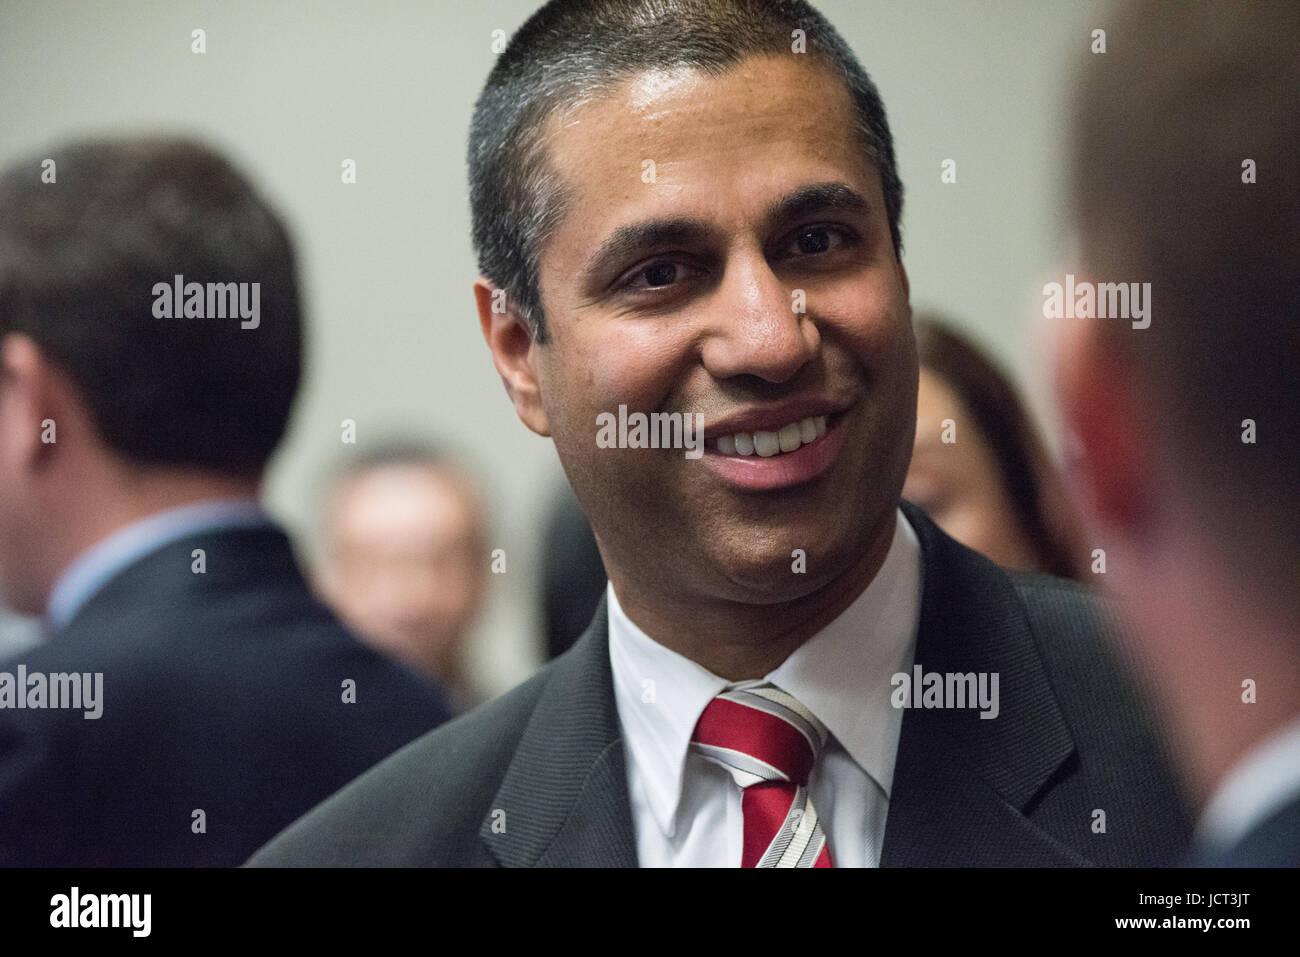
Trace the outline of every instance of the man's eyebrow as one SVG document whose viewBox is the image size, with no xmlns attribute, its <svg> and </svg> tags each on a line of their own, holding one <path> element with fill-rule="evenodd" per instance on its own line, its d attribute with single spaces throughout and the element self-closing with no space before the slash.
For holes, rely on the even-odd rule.
<svg viewBox="0 0 1300 957">
<path fill-rule="evenodd" d="M 675 219 L 654 219 L 619 227 L 600 246 L 588 261 L 584 271 L 587 276 L 599 276 L 607 269 L 630 258 L 640 251 L 658 246 L 697 243 L 713 232 L 703 221 L 679 218 Z"/>
<path fill-rule="evenodd" d="M 871 205 L 863 196 L 843 182 L 823 182 L 800 187 L 769 205 L 765 215 L 769 226 L 815 213 L 834 210 L 864 213 L 870 211 Z"/>
</svg>

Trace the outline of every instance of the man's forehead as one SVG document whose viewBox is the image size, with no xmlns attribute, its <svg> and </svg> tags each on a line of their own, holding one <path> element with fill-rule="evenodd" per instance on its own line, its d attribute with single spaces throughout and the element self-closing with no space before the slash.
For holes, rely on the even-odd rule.
<svg viewBox="0 0 1300 957">
<path fill-rule="evenodd" d="M 698 214 L 710 198 L 720 199 L 719 186 L 745 195 L 752 215 L 763 215 L 789 190 L 814 183 L 844 182 L 860 193 L 869 193 L 875 171 L 862 149 L 851 95 L 825 66 L 808 58 L 793 55 L 751 57 L 720 76 L 686 68 L 640 72 L 616 84 L 603 94 L 552 118 L 545 144 L 553 170 L 565 185 L 566 220 L 576 220 L 583 232 L 613 228 L 640 209 Z"/>
<path fill-rule="evenodd" d="M 604 162 L 637 167 L 646 156 L 628 156 L 625 151 L 653 147 L 693 154 L 734 145 L 720 135 L 725 131 L 801 140 L 816 145 L 839 139 L 838 133 L 854 134 L 853 102 L 846 87 L 820 62 L 803 56 L 750 56 L 721 75 L 686 67 L 640 71 L 550 117 L 543 143 L 558 168 Z M 674 157 L 665 155 L 660 160 L 670 164 Z"/>
</svg>

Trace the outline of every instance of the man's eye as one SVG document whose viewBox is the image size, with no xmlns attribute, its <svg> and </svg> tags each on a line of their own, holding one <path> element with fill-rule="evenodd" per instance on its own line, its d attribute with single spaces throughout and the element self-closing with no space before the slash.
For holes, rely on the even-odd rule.
<svg viewBox="0 0 1300 957">
<path fill-rule="evenodd" d="M 790 255 L 819 255 L 839 250 L 848 244 L 852 237 L 846 230 L 833 227 L 815 227 L 801 230 L 786 248 Z"/>
<path fill-rule="evenodd" d="M 646 278 L 647 284 L 653 287 L 669 285 L 677 278 L 677 267 L 675 263 L 666 262 L 652 264 L 640 273 Z"/>
<path fill-rule="evenodd" d="M 621 284 L 620 289 L 634 291 L 642 291 L 670 286 L 683 280 L 689 278 L 690 267 L 674 261 L 658 261 L 637 270 L 631 274 L 626 281 Z"/>
</svg>

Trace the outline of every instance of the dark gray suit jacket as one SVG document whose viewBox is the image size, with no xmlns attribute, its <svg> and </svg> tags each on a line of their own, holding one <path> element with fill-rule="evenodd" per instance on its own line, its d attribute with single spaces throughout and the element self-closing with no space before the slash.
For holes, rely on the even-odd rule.
<svg viewBox="0 0 1300 957">
<path fill-rule="evenodd" d="M 882 866 L 951 865 L 966 866 L 1147 865 L 1174 861 L 1191 831 L 1188 815 L 1137 692 L 1105 642 L 1106 620 L 1099 605 L 1079 586 L 1052 578 L 1011 575 L 946 536 L 916 508 L 903 504 L 922 545 L 924 581 L 916 660 L 927 671 L 1000 672 L 1001 712 L 995 720 L 980 720 L 977 710 L 910 709 L 904 715 L 881 860 Z M 409 745 L 323 803 L 253 856 L 255 866 L 636 866 L 637 859 L 620 728 L 612 684 L 604 603 L 576 646 L 519 687 Z M 1104 812 L 1105 833 L 1094 832 L 1095 810 Z"/>
<path fill-rule="evenodd" d="M 31 673 L 103 673 L 102 717 L 87 721 L 80 710 L 0 710 L 0 866 L 236 866 L 279 831 L 368 768 L 449 717 L 443 696 L 351 635 L 309 592 L 285 534 L 271 527 L 194 532 L 137 560 L 97 591 L 64 629 L 0 667 L 13 675 L 21 664 Z M 191 552 L 196 546 L 207 551 L 206 573 L 193 574 Z M 355 702 L 343 702 L 344 680 L 355 681 Z M 204 811 L 205 832 L 194 833 L 194 810 Z"/>
</svg>

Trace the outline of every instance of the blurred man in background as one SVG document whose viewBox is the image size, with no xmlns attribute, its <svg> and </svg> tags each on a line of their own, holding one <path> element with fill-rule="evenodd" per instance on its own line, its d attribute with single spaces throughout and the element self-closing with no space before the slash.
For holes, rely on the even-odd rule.
<svg viewBox="0 0 1300 957">
<path fill-rule="evenodd" d="M 1150 283 L 1149 312 L 1140 322 L 1086 308 L 1054 322 L 1058 331 L 1057 377 L 1062 413 L 1080 451 L 1074 473 L 1108 561 L 1107 583 L 1122 597 L 1158 691 L 1177 723 L 1184 767 L 1202 807 L 1194 861 L 1224 865 L 1300 865 L 1300 360 L 1300 8 L 1292 3 L 1258 3 L 1225 9 L 1210 5 L 1135 5 L 1110 21 L 1111 52 L 1091 60 L 1076 116 L 1074 198 L 1082 244 L 1075 284 Z"/>
<path fill-rule="evenodd" d="M 412 443 L 384 447 L 349 464 L 329 487 L 321 513 L 321 558 L 316 581 L 324 598 L 356 633 L 374 647 L 399 661 L 447 693 L 455 711 L 466 711 L 480 699 L 466 674 L 465 651 L 470 628 L 482 608 L 487 589 L 488 563 L 484 509 L 472 481 L 461 469 L 432 449 Z"/>
<path fill-rule="evenodd" d="M 916 441 L 902 496 L 922 508 L 947 534 L 1005 567 L 1085 581 L 1077 519 L 1058 472 L 1014 385 L 987 354 L 936 316 L 914 317 L 920 367 Z"/>
<path fill-rule="evenodd" d="M 211 150 L 182 139 L 125 139 L 68 144 L 13 166 L 0 179 L 0 588 L 16 611 L 45 616 L 43 644 L 0 664 L 0 865 L 233 865 L 330 791 L 447 716 L 441 701 L 411 675 L 359 643 L 313 598 L 294 561 L 289 541 L 257 505 L 262 473 L 284 432 L 300 378 L 302 325 L 294 257 L 285 227 L 242 177 Z"/>
</svg>

